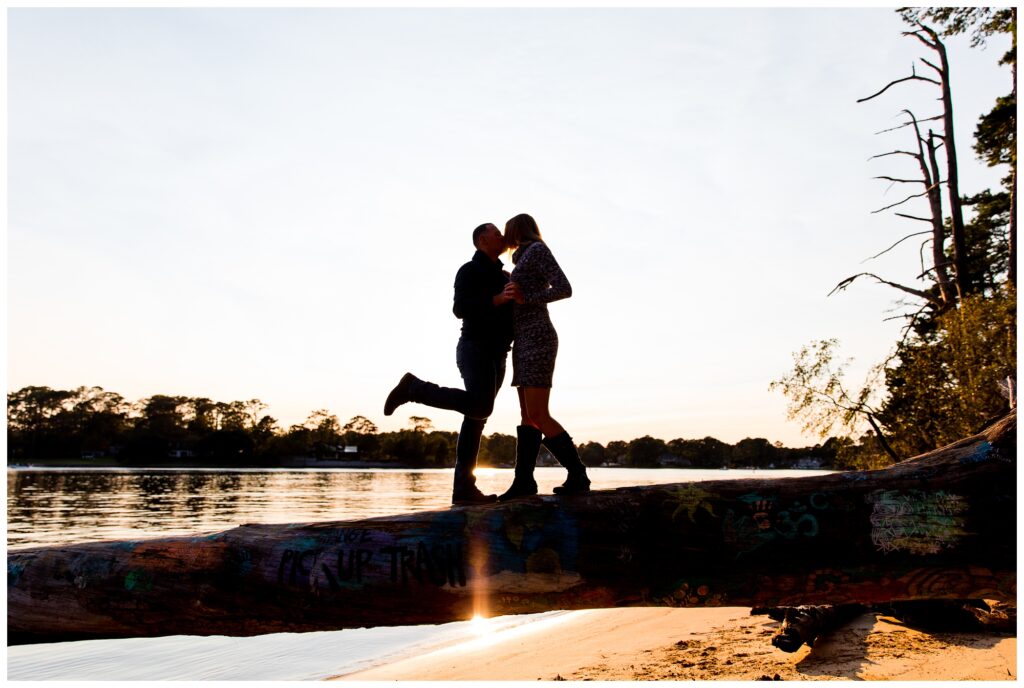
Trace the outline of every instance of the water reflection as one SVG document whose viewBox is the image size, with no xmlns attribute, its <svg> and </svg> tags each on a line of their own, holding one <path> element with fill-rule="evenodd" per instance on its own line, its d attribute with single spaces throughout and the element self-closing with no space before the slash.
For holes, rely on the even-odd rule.
<svg viewBox="0 0 1024 688">
<path fill-rule="evenodd" d="M 119 539 L 135 539 L 222 531 L 245 523 L 293 523 L 349 520 L 450 507 L 452 471 L 444 469 L 398 470 L 199 471 L 191 470 L 114 471 L 69 469 L 65 470 L 8 470 L 8 544 L 9 548 Z M 676 469 L 595 469 L 589 469 L 595 485 L 603 488 L 714 479 L 822 474 L 826 471 L 711 471 Z M 484 492 L 501 493 L 513 479 L 511 469 L 489 469 L 478 476 L 478 485 Z M 538 468 L 536 474 L 541 493 L 548 493 L 565 478 L 562 468 Z"/>
</svg>

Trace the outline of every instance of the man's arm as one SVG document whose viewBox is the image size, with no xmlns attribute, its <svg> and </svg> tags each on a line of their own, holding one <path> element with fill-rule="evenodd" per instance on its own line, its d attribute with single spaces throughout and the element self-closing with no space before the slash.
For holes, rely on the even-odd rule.
<svg viewBox="0 0 1024 688">
<path fill-rule="evenodd" d="M 470 263 L 462 267 L 457 274 L 454 289 L 454 300 L 453 311 L 456 317 L 462 319 L 484 314 L 488 310 L 503 305 L 512 301 L 512 297 L 508 294 L 509 288 L 502 292 L 494 295 L 490 295 L 486 279 Z"/>
</svg>

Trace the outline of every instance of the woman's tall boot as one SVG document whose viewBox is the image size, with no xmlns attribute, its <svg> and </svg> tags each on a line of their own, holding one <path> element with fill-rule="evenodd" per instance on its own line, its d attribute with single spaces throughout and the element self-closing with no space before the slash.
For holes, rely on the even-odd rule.
<svg viewBox="0 0 1024 688">
<path fill-rule="evenodd" d="M 557 494 L 574 494 L 588 492 L 591 484 L 586 472 L 586 467 L 580 458 L 572 438 L 564 431 L 556 436 L 543 438 L 543 443 L 561 465 L 567 469 L 569 475 L 563 485 L 555 487 L 553 491 Z"/>
<path fill-rule="evenodd" d="M 539 491 L 533 475 L 537 457 L 540 448 L 542 435 L 540 430 L 533 426 L 517 426 L 516 464 L 513 483 L 507 491 L 498 497 L 498 501 L 507 501 L 518 497 L 536 495 Z"/>
</svg>

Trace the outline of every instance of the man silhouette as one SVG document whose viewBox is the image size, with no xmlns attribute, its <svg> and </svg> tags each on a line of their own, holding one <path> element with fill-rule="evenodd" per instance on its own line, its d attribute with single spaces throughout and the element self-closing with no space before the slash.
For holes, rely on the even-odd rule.
<svg viewBox="0 0 1024 688">
<path fill-rule="evenodd" d="M 512 303 L 519 294 L 518 287 L 511 282 L 498 257 L 506 249 L 500 230 L 490 222 L 474 228 L 472 238 L 476 251 L 471 260 L 459 269 L 454 284 L 454 315 L 462 320 L 462 329 L 456 352 L 456 361 L 466 389 L 441 387 L 406 373 L 388 396 L 384 408 L 384 415 L 389 416 L 403 403 L 414 402 L 437 408 L 457 411 L 465 416 L 458 437 L 452 499 L 453 505 L 484 504 L 496 501 L 496 495 L 484 495 L 476 486 L 473 474 L 484 426 L 493 409 L 494 401 L 504 379 L 507 357 L 513 338 L 513 322 Z"/>
</svg>

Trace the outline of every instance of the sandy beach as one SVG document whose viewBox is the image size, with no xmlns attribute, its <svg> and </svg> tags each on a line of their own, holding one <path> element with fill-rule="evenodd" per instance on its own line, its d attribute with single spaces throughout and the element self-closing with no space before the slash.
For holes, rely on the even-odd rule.
<svg viewBox="0 0 1024 688">
<path fill-rule="evenodd" d="M 781 651 L 769 643 L 779 624 L 766 616 L 751 616 L 749 608 L 727 607 L 692 609 L 652 608 L 589 610 L 577 612 L 492 634 L 485 631 L 475 640 L 335 678 L 362 681 L 385 680 L 571 680 L 844 680 L 1016 680 L 1016 637 L 1003 633 L 927 632 L 910 628 L 894 618 L 872 613 L 862 615 L 810 648 L 805 645 L 792 654 Z"/>
</svg>

